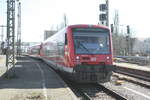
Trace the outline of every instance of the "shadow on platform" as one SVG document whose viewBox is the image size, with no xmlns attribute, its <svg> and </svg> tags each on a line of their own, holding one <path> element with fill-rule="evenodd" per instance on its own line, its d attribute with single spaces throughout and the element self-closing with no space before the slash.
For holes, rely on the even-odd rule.
<svg viewBox="0 0 150 100">
<path fill-rule="evenodd" d="M 51 69 L 50 69 L 48 65 L 41 61 L 32 59 L 24 56 L 25 57 L 18 57 L 17 60 L 18 61 L 15 66 L 16 67 L 11 68 L 7 73 L 3 74 L 0 78 L 0 89 L 5 89 L 3 88 L 12 89 L 41 89 L 43 88 L 43 84 L 45 84 L 46 88 L 65 88 L 64 84 L 55 72 Z M 6 78 L 6 75 L 10 75 L 10 77 L 8 78 Z"/>
</svg>

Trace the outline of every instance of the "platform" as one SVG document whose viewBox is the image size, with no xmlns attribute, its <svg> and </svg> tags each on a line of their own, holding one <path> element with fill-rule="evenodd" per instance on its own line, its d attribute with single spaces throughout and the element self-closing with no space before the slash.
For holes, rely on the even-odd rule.
<svg viewBox="0 0 150 100">
<path fill-rule="evenodd" d="M 121 62 L 119 63 L 115 63 L 113 64 L 119 67 L 125 67 L 133 69 L 141 70 L 150 72 L 150 65 L 145 66 L 141 66 L 137 64 L 125 63 Z"/>
<path fill-rule="evenodd" d="M 8 71 L 14 72 L 14 77 L 12 77 L 8 79 L 4 78 L 5 74 L 0 74 L 0 100 L 76 100 L 77 98 L 71 90 L 67 86 L 61 78 L 46 64 L 39 60 L 37 60 L 27 57 L 19 57 L 17 60 L 17 62 L 14 68 L 12 68 Z M 4 67 L 4 66 L 1 66 L 0 69 L 1 71 Z M 4 72 L 0 71 L 2 73 Z"/>
</svg>

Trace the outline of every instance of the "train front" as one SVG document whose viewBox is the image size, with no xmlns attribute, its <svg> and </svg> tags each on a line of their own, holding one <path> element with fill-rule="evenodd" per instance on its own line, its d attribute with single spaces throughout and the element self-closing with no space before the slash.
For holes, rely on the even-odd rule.
<svg viewBox="0 0 150 100">
<path fill-rule="evenodd" d="M 71 29 L 72 37 L 72 42 L 73 46 L 72 53 L 71 53 L 74 59 L 73 60 L 74 66 L 72 75 L 75 81 L 76 80 L 77 82 L 94 83 L 101 82 L 105 82 L 109 81 L 112 74 L 113 67 L 112 64 L 112 56 L 111 35 L 109 29 L 103 27 L 97 26 L 90 26 L 86 25 L 88 26 L 75 27 Z"/>
</svg>

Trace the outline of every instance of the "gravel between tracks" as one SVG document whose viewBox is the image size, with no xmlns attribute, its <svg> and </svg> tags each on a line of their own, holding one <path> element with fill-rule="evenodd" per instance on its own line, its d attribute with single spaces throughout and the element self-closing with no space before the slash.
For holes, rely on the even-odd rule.
<svg viewBox="0 0 150 100">
<path fill-rule="evenodd" d="M 129 82 L 123 81 L 122 82 L 119 86 L 119 83 L 117 86 L 116 83 L 113 81 L 105 83 L 104 84 L 105 86 L 115 91 L 121 95 L 125 96 L 125 97 L 129 99 L 127 100 L 149 100 L 150 98 L 150 93 L 149 95 L 150 91 L 150 90 L 146 88 L 140 86 Z"/>
</svg>

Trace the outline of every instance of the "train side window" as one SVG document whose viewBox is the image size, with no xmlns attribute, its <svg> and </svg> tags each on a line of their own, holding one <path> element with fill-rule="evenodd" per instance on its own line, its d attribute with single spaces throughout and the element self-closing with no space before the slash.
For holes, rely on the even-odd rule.
<svg viewBox="0 0 150 100">
<path fill-rule="evenodd" d="M 68 43 L 67 34 L 65 32 L 65 45 L 69 44 Z"/>
</svg>

